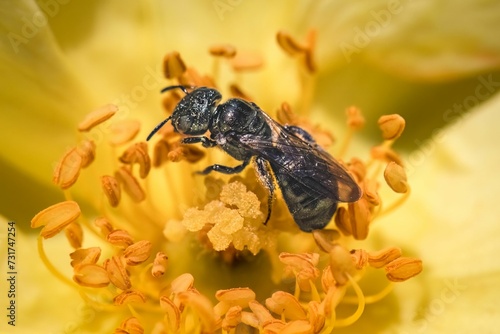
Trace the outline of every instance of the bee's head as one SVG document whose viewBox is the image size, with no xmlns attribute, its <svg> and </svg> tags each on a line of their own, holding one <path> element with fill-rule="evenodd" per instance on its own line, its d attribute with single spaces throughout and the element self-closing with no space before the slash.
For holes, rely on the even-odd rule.
<svg viewBox="0 0 500 334">
<path fill-rule="evenodd" d="M 170 86 L 163 89 L 162 92 L 169 90 L 178 88 L 183 90 L 186 94 L 176 106 L 171 116 L 166 119 L 156 126 L 154 130 L 149 135 L 147 139 L 148 140 L 167 122 L 171 119 L 173 127 L 176 131 L 182 134 L 193 135 L 203 135 L 209 128 L 211 119 L 215 109 L 222 96 L 217 90 L 211 88 L 203 87 L 197 88 L 191 92 L 188 92 L 186 86 Z"/>
</svg>

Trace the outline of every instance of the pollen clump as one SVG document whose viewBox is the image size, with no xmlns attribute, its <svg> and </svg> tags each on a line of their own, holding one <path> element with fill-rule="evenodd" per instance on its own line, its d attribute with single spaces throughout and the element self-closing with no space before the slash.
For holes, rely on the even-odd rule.
<svg viewBox="0 0 500 334">
<path fill-rule="evenodd" d="M 214 190 L 214 184 L 208 185 L 207 190 L 212 196 L 215 195 L 220 199 L 215 199 L 206 204 L 202 210 L 195 208 L 191 208 L 186 211 L 182 223 L 188 231 L 204 231 L 214 250 L 219 251 L 226 250 L 231 244 L 237 250 L 241 251 L 247 249 L 254 254 L 257 254 L 261 248 L 273 243 L 271 235 L 265 233 L 266 226 L 262 224 L 262 213 L 260 209 L 261 202 L 254 193 L 248 191 L 244 184 L 239 181 L 234 181 L 222 186 L 220 190 Z"/>
</svg>

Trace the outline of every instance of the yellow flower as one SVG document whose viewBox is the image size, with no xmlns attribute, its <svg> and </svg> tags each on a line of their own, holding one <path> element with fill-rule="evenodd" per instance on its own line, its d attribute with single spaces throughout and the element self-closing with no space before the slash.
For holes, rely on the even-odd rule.
<svg viewBox="0 0 500 334">
<path fill-rule="evenodd" d="M 370 7 L 337 2 L 309 5 L 285 2 L 212 1 L 173 5 L 152 1 L 125 5 L 117 0 L 91 6 L 69 1 L 18 1 L 0 9 L 5 40 L 2 46 L 2 133 L 8 140 L 1 140 L 2 183 L 5 188 L 0 211 L 16 225 L 17 297 L 18 330 L 33 332 L 111 332 L 119 327 L 131 333 L 189 326 L 184 329 L 230 328 L 241 322 L 250 326 L 282 328 L 284 324 L 324 331 L 359 320 L 344 330 L 382 330 L 451 332 L 466 329 L 494 328 L 494 321 L 478 321 L 491 311 L 494 294 L 484 290 L 496 281 L 494 261 L 485 260 L 497 247 L 492 241 L 499 232 L 488 214 L 495 180 L 480 178 L 467 170 L 480 169 L 489 176 L 495 164 L 484 143 L 496 142 L 495 132 L 484 131 L 485 121 L 495 124 L 490 102 L 468 120 L 458 118 L 463 112 L 492 96 L 498 85 L 490 73 L 476 74 L 499 65 L 499 46 L 495 34 L 494 1 L 477 5 L 472 0 L 458 7 L 442 3 L 380 2 Z M 159 90 L 170 83 L 163 76 L 160 59 L 177 49 L 188 67 L 218 83 L 224 96 L 246 94 L 269 114 L 291 117 L 285 100 L 299 116 L 295 120 L 314 134 L 320 143 L 330 143 L 329 133 L 309 125 L 321 123 L 321 129 L 335 133 L 338 138 L 349 137 L 338 113 L 353 103 L 362 108 L 369 124 L 375 124 L 381 114 L 401 114 L 410 122 L 400 142 L 414 152 L 404 157 L 413 197 L 404 210 L 398 209 L 371 227 L 370 238 L 362 242 L 332 243 L 327 233 L 299 233 L 282 200 L 276 201 L 270 228 L 258 224 L 260 201 L 266 195 L 251 172 L 232 178 L 191 176 L 191 172 L 213 163 L 233 163 L 220 153 L 169 148 L 169 158 L 189 160 L 150 169 L 143 139 L 161 117 Z M 360 266 L 385 267 L 389 278 L 397 281 L 416 260 L 401 258 L 398 248 L 375 251 L 394 245 L 425 260 L 425 275 L 397 287 L 394 294 L 381 299 L 388 292 L 378 270 L 369 269 L 360 283 L 368 304 L 361 316 L 363 300 L 351 277 L 361 278 L 351 259 L 357 259 Z M 341 144 L 333 147 L 347 161 L 351 155 L 366 155 L 377 137 L 367 129 L 365 140 L 357 136 L 347 152 Z M 363 240 L 367 225 L 343 225 L 346 217 L 361 217 L 363 209 L 337 215 L 336 223 L 341 232 Z M 386 177 L 394 190 L 406 191 L 404 176 L 396 166 Z M 41 234 L 52 239 L 37 242 L 27 223 L 39 210 L 59 202 L 33 219 L 34 228 L 45 224 Z M 216 45 L 211 54 L 235 46 L 238 60 L 212 59 L 207 50 Z M 197 221 L 209 213 L 217 224 L 208 232 L 195 226 Z M 459 9 L 478 20 L 469 29 L 457 19 Z M 459 119 L 458 125 L 423 144 L 433 131 Z M 49 178 L 55 167 L 57 184 L 66 189 L 64 202 Z M 109 115 L 110 119 L 84 134 L 73 131 L 78 126 L 83 130 Z M 334 305 L 350 285 L 337 314 L 324 305 Z M 181 80 L 208 81 L 191 70 Z M 471 139 L 460 141 L 462 133 L 482 135 L 484 142 Z M 388 146 L 381 146 L 371 154 L 379 157 Z M 473 311 L 478 322 L 455 321 L 469 318 Z M 10 332 L 13 327 L 2 321 L 0 329 Z M 439 96 L 439 101 L 421 101 L 427 96 Z M 381 192 L 382 200 L 399 198 Z M 351 117 L 351 128 L 357 128 L 357 117 Z M 179 140 L 163 134 L 173 146 Z M 37 254 L 48 254 L 43 266 Z M 168 76 L 183 66 L 173 64 Z M 472 202 L 462 194 L 478 194 Z M 318 273 L 329 264 L 336 269 Z M 384 133 L 399 132 L 391 125 Z M 280 281 L 283 267 L 289 275 Z M 458 178 L 465 185 L 455 190 Z M 381 119 L 382 128 L 392 119 Z M 353 300 L 357 307 L 344 306 Z M 133 163 L 132 174 L 125 166 Z M 85 120 L 91 110 L 99 110 Z"/>
</svg>

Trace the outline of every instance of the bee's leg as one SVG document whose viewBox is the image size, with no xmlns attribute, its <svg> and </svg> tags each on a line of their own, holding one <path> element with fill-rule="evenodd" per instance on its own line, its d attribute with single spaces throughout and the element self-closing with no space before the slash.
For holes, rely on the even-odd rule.
<svg viewBox="0 0 500 334">
<path fill-rule="evenodd" d="M 284 128 L 290 132 L 294 134 L 304 140 L 310 143 L 310 144 L 317 145 L 317 144 L 313 137 L 306 131 L 300 127 L 291 125 L 284 125 Z"/>
<path fill-rule="evenodd" d="M 242 164 L 234 167 L 232 167 L 216 164 L 206 167 L 203 171 L 199 171 L 195 173 L 204 175 L 208 174 L 213 171 L 215 171 L 226 174 L 235 174 L 240 172 L 249 164 L 250 160 L 250 158 L 245 159 Z"/>
<path fill-rule="evenodd" d="M 201 142 L 203 147 L 207 148 L 217 146 L 217 145 L 216 141 L 210 139 L 204 136 L 200 136 L 202 137 L 187 137 L 182 139 L 181 142 L 184 144 L 192 144 L 199 143 Z"/>
<path fill-rule="evenodd" d="M 269 166 L 266 160 L 258 156 L 255 160 L 255 168 L 257 175 L 259 179 L 262 183 L 269 191 L 268 202 L 268 211 L 266 219 L 263 225 L 266 225 L 270 218 L 272 210 L 272 205 L 274 197 L 274 193 L 275 187 L 271 172 L 270 171 Z"/>
</svg>

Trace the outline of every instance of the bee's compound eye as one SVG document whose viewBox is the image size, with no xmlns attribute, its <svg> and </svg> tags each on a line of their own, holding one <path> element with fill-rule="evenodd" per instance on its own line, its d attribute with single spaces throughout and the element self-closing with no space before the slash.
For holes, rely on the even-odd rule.
<svg viewBox="0 0 500 334">
<path fill-rule="evenodd" d="M 185 116 L 180 116 L 176 121 L 176 130 L 180 133 L 185 134 L 183 133 L 189 134 L 193 124 L 193 118 L 187 115 Z"/>
</svg>

